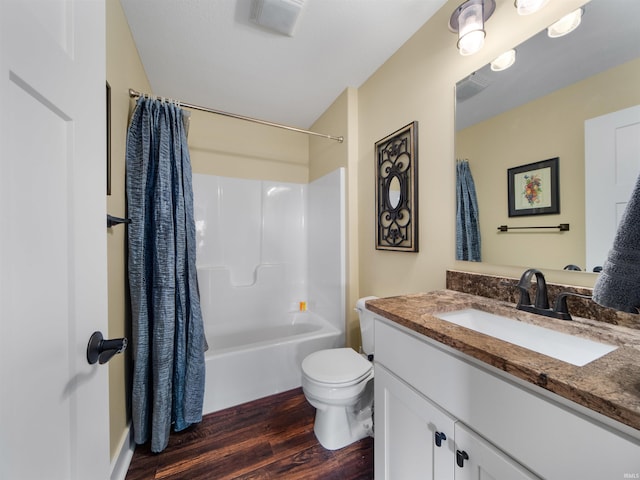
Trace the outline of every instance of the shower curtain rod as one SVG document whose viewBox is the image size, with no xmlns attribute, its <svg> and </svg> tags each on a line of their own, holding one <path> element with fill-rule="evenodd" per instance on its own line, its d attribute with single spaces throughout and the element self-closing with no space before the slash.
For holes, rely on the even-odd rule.
<svg viewBox="0 0 640 480">
<path fill-rule="evenodd" d="M 187 108 L 225 116 L 241 120 L 248 121 L 265 125 L 305 134 L 310 135 L 317 136 L 343 143 L 344 139 L 343 135 L 338 137 L 319 133 L 285 125 L 245 116 L 196 105 L 191 104 L 180 101 L 176 101 L 179 105 Z M 129 91 L 130 98 L 136 98 L 141 96 L 154 97 L 153 95 L 144 94 L 136 91 L 130 88 Z"/>
</svg>

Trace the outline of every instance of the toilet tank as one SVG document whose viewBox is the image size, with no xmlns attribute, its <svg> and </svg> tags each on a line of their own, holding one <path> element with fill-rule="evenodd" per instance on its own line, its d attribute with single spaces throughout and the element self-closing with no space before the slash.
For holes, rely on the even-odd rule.
<svg viewBox="0 0 640 480">
<path fill-rule="evenodd" d="M 374 296 L 367 296 L 369 297 L 364 297 L 358 300 L 355 308 L 359 315 L 360 327 L 362 342 L 362 351 L 368 355 L 374 354 L 374 338 L 373 313 L 367 309 L 366 310 L 365 303 L 366 301 L 378 298 Z"/>
</svg>

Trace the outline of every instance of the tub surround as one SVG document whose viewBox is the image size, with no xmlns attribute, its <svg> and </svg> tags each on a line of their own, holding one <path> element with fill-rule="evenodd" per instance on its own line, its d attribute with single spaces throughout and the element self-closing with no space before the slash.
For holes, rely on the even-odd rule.
<svg viewBox="0 0 640 480">
<path fill-rule="evenodd" d="M 301 386 L 301 364 L 305 356 L 315 351 L 344 345 L 345 318 L 344 207 L 344 169 L 338 169 L 307 184 L 298 184 L 194 174 L 193 179 L 197 245 L 197 268 L 205 333 L 209 348 L 205 355 L 206 367 L 204 413 L 209 413 Z"/>
<path fill-rule="evenodd" d="M 517 310 L 513 298 L 505 301 L 448 289 L 438 291 L 385 298 L 367 301 L 367 308 L 379 315 L 417 333 L 428 337 L 509 374 L 523 381 L 537 386 L 631 428 L 622 428 L 636 438 L 640 438 L 640 331 L 622 326 L 587 318 L 578 317 L 571 309 L 574 321 L 563 321 Z M 518 346 L 439 319 L 433 314 L 472 308 L 516 319 L 523 322 L 590 339 L 599 342 L 617 346 L 617 349 L 581 367 L 575 366 Z M 497 294 L 512 280 L 496 277 L 489 282 L 469 281 L 464 285 Z M 447 286 L 454 286 L 463 276 L 449 282 L 449 274 Z"/>
</svg>

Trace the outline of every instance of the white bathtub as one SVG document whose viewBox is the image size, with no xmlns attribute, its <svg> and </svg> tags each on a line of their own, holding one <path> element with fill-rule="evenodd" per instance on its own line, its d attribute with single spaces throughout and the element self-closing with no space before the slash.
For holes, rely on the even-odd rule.
<svg viewBox="0 0 640 480">
<path fill-rule="evenodd" d="M 342 346 L 342 333 L 328 322 L 311 311 L 288 313 L 278 322 L 270 321 L 242 322 L 239 329 L 230 324 L 216 328 L 206 328 L 209 349 L 206 353 L 206 375 L 203 414 L 209 413 L 301 386 L 301 362 L 309 354 L 317 350 Z"/>
</svg>

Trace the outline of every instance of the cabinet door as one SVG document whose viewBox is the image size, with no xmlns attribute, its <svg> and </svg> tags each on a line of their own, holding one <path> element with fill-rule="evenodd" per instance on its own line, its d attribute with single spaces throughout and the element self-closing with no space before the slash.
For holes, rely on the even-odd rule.
<svg viewBox="0 0 640 480">
<path fill-rule="evenodd" d="M 454 474 L 454 420 L 421 395 L 380 365 L 376 363 L 374 384 L 375 394 L 375 479 L 404 480 L 420 479 L 451 480 Z"/>
<path fill-rule="evenodd" d="M 531 480 L 539 478 L 469 429 L 459 422 L 455 426 L 455 480 Z"/>
</svg>

